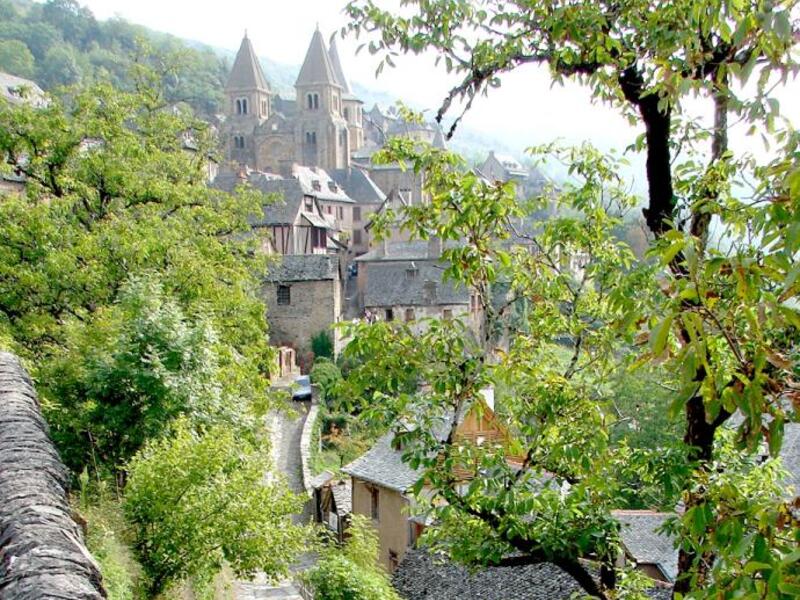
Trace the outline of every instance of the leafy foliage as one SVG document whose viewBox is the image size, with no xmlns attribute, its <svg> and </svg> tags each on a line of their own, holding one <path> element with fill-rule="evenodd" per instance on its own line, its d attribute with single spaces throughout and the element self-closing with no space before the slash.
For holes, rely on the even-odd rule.
<svg viewBox="0 0 800 600">
<path fill-rule="evenodd" d="M 177 421 L 173 436 L 149 443 L 129 465 L 130 476 L 125 493 L 125 514 L 134 528 L 135 548 L 149 581 L 149 592 L 156 595 L 172 584 L 189 577 L 211 579 L 226 561 L 238 576 L 249 577 L 262 570 L 272 576 L 285 574 L 291 561 L 304 547 L 305 539 L 302 529 L 292 524 L 289 515 L 300 511 L 303 501 L 296 497 L 281 482 L 264 483 L 264 474 L 269 468 L 264 449 L 239 437 L 227 426 L 214 426 L 198 436 L 186 420 Z"/>
<path fill-rule="evenodd" d="M 80 5 L 76 0 L 48 0 L 43 3 L 1 1 L 0 12 L 0 69 L 21 77 L 31 78 L 48 90 L 60 85 L 108 83 L 119 89 L 133 89 L 136 82 L 130 75 L 132 69 L 138 62 L 158 66 L 149 54 L 138 51 L 142 41 L 154 47 L 159 56 L 170 55 L 177 68 L 162 78 L 161 84 L 169 101 L 187 103 L 200 114 L 210 117 L 219 111 L 227 66 L 210 50 L 191 47 L 175 37 L 156 33 L 120 19 L 97 21 L 89 9 Z"/>
<path fill-rule="evenodd" d="M 149 437 L 158 435 L 177 414 L 191 414 L 200 423 L 234 415 L 243 423 L 264 404 L 269 355 L 263 304 L 258 296 L 258 277 L 266 267 L 246 218 L 260 207 L 258 198 L 247 191 L 232 196 L 206 187 L 206 161 L 213 144 L 208 127 L 183 110 L 165 110 L 157 73 L 140 68 L 141 91 L 126 94 L 104 84 L 52 100 L 44 107 L 0 105 L 0 152 L 7 157 L 7 165 L 26 176 L 25 193 L 6 195 L 0 203 L 0 328 L 18 352 L 33 363 L 46 414 L 60 449 L 75 472 L 89 468 L 114 471 Z M 189 135 L 195 151 L 184 148 Z"/>
<path fill-rule="evenodd" d="M 336 364 L 327 359 L 316 359 L 310 373 L 311 382 L 320 386 L 324 400 L 334 400 L 335 390 L 337 385 L 342 379 L 342 374 Z"/>
<path fill-rule="evenodd" d="M 317 565 L 305 575 L 314 590 L 315 598 L 322 600 L 398 600 L 398 596 L 390 584 L 387 574 L 376 564 L 379 548 L 377 535 L 365 516 L 354 514 L 348 531 L 349 535 L 342 548 L 330 546 L 325 550 Z"/>
<path fill-rule="evenodd" d="M 334 357 L 334 351 L 333 340 L 329 332 L 323 330 L 311 338 L 311 349 L 315 358 L 324 358 L 332 360 Z"/>
</svg>

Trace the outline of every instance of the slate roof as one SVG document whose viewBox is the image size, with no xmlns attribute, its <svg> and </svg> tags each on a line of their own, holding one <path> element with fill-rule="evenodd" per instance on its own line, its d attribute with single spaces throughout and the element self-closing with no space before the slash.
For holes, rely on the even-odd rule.
<svg viewBox="0 0 800 600">
<path fill-rule="evenodd" d="M 106 597 L 99 568 L 85 547 L 81 530 L 73 518 L 67 495 L 70 477 L 49 437 L 47 425 L 41 414 L 37 397 L 31 381 L 17 358 L 10 353 L 0 352 L 0 597 L 21 600 L 52 598 L 79 598 L 83 600 L 100 600 Z"/>
<path fill-rule="evenodd" d="M 386 198 L 386 196 L 364 170 L 355 167 L 351 167 L 347 169 L 336 169 L 331 174 L 334 180 L 344 189 L 348 196 L 357 202 L 363 204 L 381 204 Z"/>
<path fill-rule="evenodd" d="M 403 493 L 413 486 L 420 477 L 420 473 L 416 470 L 412 469 L 402 461 L 402 452 L 391 447 L 391 442 L 395 433 L 389 432 L 383 436 L 364 454 L 343 468 L 343 472 L 353 477 Z"/>
<path fill-rule="evenodd" d="M 658 567 L 668 580 L 674 582 L 678 571 L 678 553 L 671 538 L 664 534 L 657 531 L 672 514 L 643 510 L 619 510 L 612 513 L 621 525 L 620 534 L 624 545 L 628 553 L 637 563 L 654 565 Z"/>
<path fill-rule="evenodd" d="M 336 506 L 336 513 L 341 516 L 342 516 L 352 513 L 352 480 L 349 478 L 344 478 L 338 481 L 334 481 L 330 483 L 331 490 Z"/>
<path fill-rule="evenodd" d="M 315 85 L 321 84 L 326 85 L 333 85 L 341 87 L 337 80 L 331 60 L 325 47 L 321 32 L 317 29 L 314 33 L 302 66 L 294 86 Z"/>
<path fill-rule="evenodd" d="M 0 72 L 0 95 L 12 104 L 21 104 L 26 101 L 36 105 L 41 105 L 44 100 L 44 92 L 34 81 L 12 75 L 4 72 Z M 27 99 L 22 96 L 22 87 L 29 95 Z"/>
<path fill-rule="evenodd" d="M 318 167 L 311 167 L 296 165 L 292 165 L 292 176 L 296 178 L 302 184 L 305 194 L 317 197 L 321 200 L 352 204 L 356 203 L 339 184 L 335 179 L 324 170 Z M 314 183 L 315 181 L 319 189 L 315 189 Z"/>
<path fill-rule="evenodd" d="M 225 86 L 225 90 L 239 90 L 254 89 L 269 90 L 269 86 L 265 77 L 259 61 L 255 54 L 252 44 L 245 33 L 238 51 L 232 68 Z"/>
<path fill-rule="evenodd" d="M 372 262 L 422 260 L 428 259 L 428 243 L 424 240 L 414 240 L 412 241 L 405 241 L 388 243 L 385 250 L 381 247 L 366 253 L 355 259 L 357 262 Z"/>
<path fill-rule="evenodd" d="M 418 260 L 420 261 L 374 263 L 369 265 L 364 294 L 364 307 L 419 306 L 469 305 L 470 293 L 465 287 L 443 279 L 444 265 L 437 260 Z M 413 271 L 416 275 L 408 276 Z"/>
<path fill-rule="evenodd" d="M 393 585 L 405 600 L 570 600 L 574 594 L 581 595 L 582 589 L 573 577 L 551 562 L 511 567 L 487 567 L 472 573 L 465 567 L 421 549 L 413 549 L 408 551 L 393 576 Z M 647 593 L 651 598 L 662 600 L 670 598 L 670 590 L 653 588 Z"/>
<path fill-rule="evenodd" d="M 265 282 L 280 283 L 311 281 L 334 280 L 338 278 L 337 261 L 335 256 L 324 254 L 311 254 L 309 255 L 283 255 L 278 263 L 271 265 L 265 278 Z"/>
<path fill-rule="evenodd" d="M 330 41 L 329 56 L 334 72 L 337 81 L 343 89 L 345 95 L 353 97 L 351 88 L 344 74 L 344 72 L 339 55 L 335 37 Z"/>
<path fill-rule="evenodd" d="M 262 216 L 251 219 L 251 223 L 254 227 L 287 224 L 294 224 L 302 203 L 306 195 L 300 181 L 291 178 L 286 179 L 273 174 L 252 171 L 247 174 L 246 181 L 256 189 L 266 194 L 278 194 L 279 198 L 272 202 L 264 204 Z M 218 175 L 212 184 L 215 188 L 230 192 L 243 182 L 237 173 L 225 172 Z M 306 215 L 312 219 L 316 217 L 321 220 L 319 226 L 328 227 L 320 215 Z"/>
</svg>

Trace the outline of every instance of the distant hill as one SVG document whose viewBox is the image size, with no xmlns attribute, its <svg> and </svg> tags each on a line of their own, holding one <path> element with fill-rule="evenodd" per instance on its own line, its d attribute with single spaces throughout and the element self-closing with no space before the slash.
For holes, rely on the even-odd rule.
<svg viewBox="0 0 800 600">
<path fill-rule="evenodd" d="M 0 0 L 0 70 L 34 80 L 47 91 L 61 85 L 84 84 L 105 79 L 122 88 L 130 86 L 129 70 L 132 56 L 137 50 L 137 39 L 144 38 L 158 53 L 181 52 L 184 63 L 178 73 L 163 79 L 168 100 L 187 102 L 202 116 L 211 119 L 222 110 L 224 84 L 236 51 L 212 47 L 198 40 L 186 40 L 116 18 L 99 22 L 89 9 L 69 2 L 55 1 L 41 3 L 30 0 Z M 474 164 L 483 160 L 490 149 L 513 154 L 512 149 L 501 140 L 463 127 L 449 146 Z M 298 64 L 289 65 L 261 56 L 262 66 L 274 90 L 285 98 L 294 98 L 294 84 L 302 57 L 298 57 Z M 385 109 L 400 100 L 381 91 L 354 82 L 354 91 L 364 102 L 368 109 L 377 104 Z"/>
</svg>

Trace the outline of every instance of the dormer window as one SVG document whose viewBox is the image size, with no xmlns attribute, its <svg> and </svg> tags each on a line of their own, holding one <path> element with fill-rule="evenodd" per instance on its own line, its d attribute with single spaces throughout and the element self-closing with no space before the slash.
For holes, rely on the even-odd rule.
<svg viewBox="0 0 800 600">
<path fill-rule="evenodd" d="M 317 191 L 321 191 L 321 184 L 319 180 L 315 179 L 313 180 L 312 181 L 312 186 L 313 190 Z"/>
<path fill-rule="evenodd" d="M 307 198 L 306 197 L 304 206 L 306 212 L 312 212 L 313 208 L 313 201 L 311 198 Z"/>
<path fill-rule="evenodd" d="M 338 191 L 337 190 L 337 186 L 335 182 L 331 181 L 329 181 L 328 184 L 329 191 L 334 192 Z"/>
</svg>

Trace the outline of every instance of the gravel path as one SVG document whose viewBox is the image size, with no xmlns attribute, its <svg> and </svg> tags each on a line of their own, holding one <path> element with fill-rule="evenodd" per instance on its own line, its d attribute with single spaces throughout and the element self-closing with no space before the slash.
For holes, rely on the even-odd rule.
<svg viewBox="0 0 800 600">
<path fill-rule="evenodd" d="M 295 492 L 304 494 L 300 453 L 300 440 L 303 426 L 309 407 L 307 402 L 295 402 L 294 407 L 298 414 L 293 416 L 277 411 L 272 413 L 267 417 L 271 433 L 273 460 L 277 471 L 285 475 L 289 486 Z M 251 582 L 236 582 L 236 600 L 258 600 L 267 599 L 290 600 L 303 600 L 291 579 L 276 583 L 268 583 L 263 575 L 259 575 Z M 313 556 L 303 555 L 292 568 L 293 573 L 304 570 L 313 564 Z M 311 515 L 311 504 L 307 501 L 303 513 L 293 516 L 293 522 L 308 522 Z"/>
</svg>

